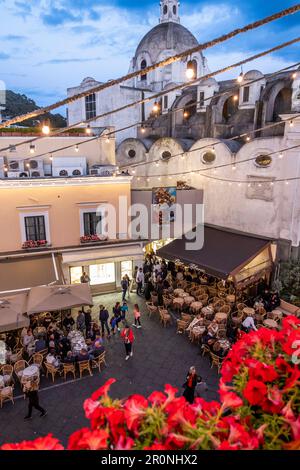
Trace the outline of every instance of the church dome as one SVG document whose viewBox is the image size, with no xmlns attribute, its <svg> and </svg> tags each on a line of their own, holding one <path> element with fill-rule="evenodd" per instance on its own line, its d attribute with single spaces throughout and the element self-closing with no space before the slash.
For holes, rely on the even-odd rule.
<svg viewBox="0 0 300 470">
<path fill-rule="evenodd" d="M 138 46 L 135 54 L 135 58 L 144 53 L 148 53 L 150 56 L 153 63 L 157 62 L 160 53 L 166 50 L 174 50 L 177 54 L 194 47 L 199 44 L 194 35 L 186 28 L 179 23 L 171 22 L 165 22 L 156 26 L 145 35 Z"/>
<path fill-rule="evenodd" d="M 250 81 L 254 80 L 263 79 L 264 77 L 264 76 L 260 71 L 256 70 L 251 70 L 244 74 L 244 80 L 248 80 Z"/>
</svg>

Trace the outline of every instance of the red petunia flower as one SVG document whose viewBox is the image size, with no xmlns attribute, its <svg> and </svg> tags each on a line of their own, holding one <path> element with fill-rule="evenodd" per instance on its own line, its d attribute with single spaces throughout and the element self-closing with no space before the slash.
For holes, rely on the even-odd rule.
<svg viewBox="0 0 300 470">
<path fill-rule="evenodd" d="M 107 432 L 103 430 L 92 430 L 85 428 L 79 432 L 73 434 L 77 434 L 73 439 L 69 444 L 69 450 L 103 450 L 108 448 L 108 438 L 109 436 Z"/>
<path fill-rule="evenodd" d="M 140 395 L 133 395 L 129 397 L 125 403 L 124 409 L 124 413 L 125 419 L 128 429 L 137 432 L 138 427 L 143 417 L 145 416 L 147 407 L 148 407 L 148 403 L 147 399 Z"/>
<path fill-rule="evenodd" d="M 249 380 L 246 386 L 243 391 L 243 394 L 246 400 L 252 405 L 261 405 L 265 400 L 267 396 L 268 390 L 266 386 L 263 382 L 255 380 Z"/>
<path fill-rule="evenodd" d="M 116 382 L 116 379 L 112 378 L 111 378 L 101 387 L 95 392 L 92 394 L 91 399 L 95 401 L 104 397 L 107 397 L 109 391 L 112 384 Z"/>
<path fill-rule="evenodd" d="M 32 441 L 24 441 L 18 444 L 4 444 L 1 448 L 1 450 L 23 450 L 27 451 L 32 450 L 53 450 L 57 451 L 60 450 L 64 450 L 64 447 L 60 443 L 58 439 L 54 438 L 52 434 L 48 434 L 48 435 L 44 437 L 40 437 Z"/>
</svg>

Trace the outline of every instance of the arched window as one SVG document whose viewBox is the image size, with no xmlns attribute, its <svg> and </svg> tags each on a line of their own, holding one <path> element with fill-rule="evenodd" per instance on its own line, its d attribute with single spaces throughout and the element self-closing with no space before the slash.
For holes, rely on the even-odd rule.
<svg viewBox="0 0 300 470">
<path fill-rule="evenodd" d="M 177 8 L 175 4 L 173 7 L 173 14 L 176 15 L 177 13 Z"/>
<path fill-rule="evenodd" d="M 166 4 L 163 9 L 163 13 L 165 16 L 168 12 L 168 8 Z"/>
<path fill-rule="evenodd" d="M 223 109 L 223 119 L 227 122 L 229 121 L 231 117 L 235 114 L 238 109 L 238 101 L 235 101 L 234 96 L 231 96 L 225 101 Z"/>
<path fill-rule="evenodd" d="M 191 78 L 195 79 L 197 78 L 198 70 L 198 64 L 196 60 L 195 59 L 193 60 L 188 61 L 187 65 L 187 69 L 192 69 L 193 71 L 193 77 Z"/>
<path fill-rule="evenodd" d="M 186 103 L 183 114 L 184 120 L 189 120 L 192 116 L 196 114 L 197 110 L 197 106 L 194 100 L 192 100 L 187 103 Z"/>
<path fill-rule="evenodd" d="M 147 68 L 147 63 L 145 59 L 144 58 L 141 62 L 141 70 L 143 70 Z M 145 75 L 141 75 L 141 81 L 146 81 L 147 79 L 147 74 L 143 74 Z"/>
<path fill-rule="evenodd" d="M 273 121 L 277 121 L 280 119 L 279 116 L 281 114 L 285 114 L 291 111 L 292 99 L 292 90 L 289 88 L 283 88 L 278 94 L 275 100 L 274 105 L 273 117 Z"/>
</svg>

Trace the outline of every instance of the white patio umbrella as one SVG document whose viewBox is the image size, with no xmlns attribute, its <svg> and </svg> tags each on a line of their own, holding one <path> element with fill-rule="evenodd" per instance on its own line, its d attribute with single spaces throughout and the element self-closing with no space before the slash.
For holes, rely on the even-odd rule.
<svg viewBox="0 0 300 470">
<path fill-rule="evenodd" d="M 27 293 L 23 293 L 12 296 L 4 297 L 0 297 L 0 333 L 1 333 L 29 326 L 29 319 L 24 314 L 28 308 L 26 307 L 28 294 Z"/>
<path fill-rule="evenodd" d="M 50 312 L 69 309 L 77 307 L 93 305 L 93 302 L 91 292 L 89 285 L 87 283 L 83 284 L 54 286 L 47 286 L 35 287 L 31 289 L 28 297 L 27 314 L 29 315 L 44 312 Z"/>
</svg>

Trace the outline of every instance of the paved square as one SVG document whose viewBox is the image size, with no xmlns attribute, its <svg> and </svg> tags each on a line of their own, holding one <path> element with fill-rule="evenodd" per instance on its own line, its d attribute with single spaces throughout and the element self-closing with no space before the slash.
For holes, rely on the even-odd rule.
<svg viewBox="0 0 300 470">
<path fill-rule="evenodd" d="M 122 398 L 134 393 L 148 395 L 154 390 L 163 390 L 165 384 L 169 383 L 178 388 L 180 394 L 188 370 L 191 365 L 195 365 L 198 372 L 208 384 L 208 390 L 201 395 L 208 400 L 218 399 L 218 376 L 216 370 L 211 368 L 208 358 L 199 356 L 199 347 L 190 343 L 187 337 L 176 334 L 176 325 L 174 320 L 172 327 L 163 328 L 158 319 L 153 316 L 150 320 L 146 313 L 145 300 L 131 293 L 129 303 L 129 323 L 133 323 L 132 306 L 137 302 L 140 306 L 142 313 L 142 329 L 133 328 L 135 338 L 133 358 L 125 362 L 125 352 L 123 343 L 118 334 L 105 341 L 105 345 L 107 353 L 107 367 L 100 373 L 94 368 L 93 377 L 87 376 L 74 381 L 70 378 L 66 383 L 58 377 L 53 385 L 51 379 L 41 378 L 40 404 L 48 410 L 48 415 L 44 418 L 40 418 L 38 412 L 33 411 L 33 420 L 26 422 L 23 419 L 27 411 L 27 401 L 24 401 L 20 388 L 16 385 L 15 395 L 20 397 L 16 399 L 14 406 L 7 401 L 0 410 L 0 444 L 7 442 L 16 442 L 26 439 L 32 439 L 51 432 L 66 445 L 68 436 L 77 429 L 88 425 L 82 407 L 84 400 L 108 379 L 114 377 L 118 381 L 111 387 L 111 395 L 117 398 Z M 117 293 L 94 298 L 93 318 L 98 319 L 99 303 L 104 304 L 108 309 L 111 316 L 113 306 L 117 300 L 121 300 L 121 294 Z"/>
</svg>

